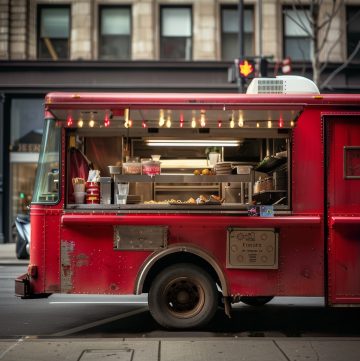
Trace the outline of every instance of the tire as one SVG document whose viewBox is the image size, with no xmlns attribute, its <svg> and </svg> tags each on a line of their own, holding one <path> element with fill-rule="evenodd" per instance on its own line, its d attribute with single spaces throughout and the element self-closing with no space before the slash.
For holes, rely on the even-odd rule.
<svg viewBox="0 0 360 361">
<path fill-rule="evenodd" d="M 160 325 L 166 328 L 180 329 L 195 328 L 205 325 L 213 318 L 218 306 L 218 293 L 215 282 L 206 271 L 192 264 L 177 264 L 167 268 L 157 275 L 152 284 L 149 293 L 148 299 L 149 309 L 152 316 Z"/>
<path fill-rule="evenodd" d="M 17 259 L 29 259 L 29 255 L 27 249 L 26 250 L 27 242 L 17 235 L 16 239 L 16 243 L 15 247 L 16 255 Z"/>
<path fill-rule="evenodd" d="M 240 301 L 248 305 L 253 306 L 262 306 L 266 304 L 271 301 L 274 297 L 272 296 L 244 296 L 240 298 Z"/>
</svg>

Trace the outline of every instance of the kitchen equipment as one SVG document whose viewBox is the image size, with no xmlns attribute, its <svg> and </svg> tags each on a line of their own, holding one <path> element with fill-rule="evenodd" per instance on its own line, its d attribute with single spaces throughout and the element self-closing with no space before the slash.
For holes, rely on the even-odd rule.
<svg viewBox="0 0 360 361">
<path fill-rule="evenodd" d="M 100 203 L 103 204 L 111 204 L 112 202 L 111 196 L 112 194 L 111 190 L 112 186 L 112 184 L 111 177 L 100 177 Z"/>
<path fill-rule="evenodd" d="M 239 174 L 245 175 L 246 174 L 250 174 L 252 169 L 252 166 L 242 165 L 236 165 L 231 167 L 234 169 L 236 169 L 236 173 Z"/>
<path fill-rule="evenodd" d="M 117 192 L 115 198 L 116 204 L 126 204 L 127 197 L 129 193 L 129 183 L 117 183 Z"/>
<path fill-rule="evenodd" d="M 252 201 L 253 192 L 252 191 L 252 182 L 232 182 L 230 183 L 226 183 L 223 188 L 224 199 L 225 203 L 231 203 L 250 204 Z"/>
<path fill-rule="evenodd" d="M 220 153 L 214 152 L 210 152 L 208 156 L 209 158 L 209 165 L 211 166 L 215 166 L 220 160 Z"/>
<path fill-rule="evenodd" d="M 109 170 L 109 173 L 112 174 L 121 174 L 121 166 L 108 166 Z"/>
</svg>

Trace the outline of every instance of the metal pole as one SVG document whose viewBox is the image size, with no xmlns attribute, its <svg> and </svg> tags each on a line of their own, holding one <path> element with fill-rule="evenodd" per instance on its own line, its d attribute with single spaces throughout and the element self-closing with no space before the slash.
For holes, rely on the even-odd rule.
<svg viewBox="0 0 360 361">
<path fill-rule="evenodd" d="M 244 54 L 244 7 L 243 0 L 239 0 L 238 7 L 239 28 L 239 34 L 238 38 L 239 44 L 239 58 L 243 60 Z M 243 80 L 241 76 L 239 76 L 238 80 L 238 84 L 239 92 L 242 93 L 243 91 Z"/>
</svg>

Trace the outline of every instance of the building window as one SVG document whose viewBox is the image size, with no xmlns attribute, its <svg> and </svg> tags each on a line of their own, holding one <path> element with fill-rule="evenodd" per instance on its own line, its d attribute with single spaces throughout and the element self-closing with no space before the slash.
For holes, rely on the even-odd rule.
<svg viewBox="0 0 360 361">
<path fill-rule="evenodd" d="M 312 30 L 310 24 L 310 17 L 309 10 L 303 9 L 284 8 L 283 12 L 284 16 L 284 57 L 289 57 L 293 60 L 298 61 L 311 61 L 311 36 Z"/>
<path fill-rule="evenodd" d="M 38 13 L 38 22 L 39 26 L 38 33 L 38 59 L 49 59 L 53 60 L 64 59 L 69 59 L 69 46 L 70 24 L 70 7 L 58 7 L 40 6 Z"/>
<path fill-rule="evenodd" d="M 354 51 L 357 45 L 360 40 L 360 6 L 348 6 L 347 9 L 347 56 L 350 56 Z M 353 59 L 360 61 L 360 51 L 357 52 Z"/>
<path fill-rule="evenodd" d="M 100 8 L 100 25 L 99 54 L 100 59 L 131 59 L 131 7 L 122 7 L 104 6 Z"/>
<path fill-rule="evenodd" d="M 191 60 L 192 56 L 192 11 L 191 7 L 175 7 L 165 6 L 160 8 L 161 16 L 161 28 L 160 51 L 160 58 L 163 59 L 186 60 Z"/>
<path fill-rule="evenodd" d="M 222 60 L 234 60 L 235 58 L 239 58 L 240 49 L 239 42 L 239 25 L 238 8 L 235 6 L 221 6 L 221 54 Z M 254 12 L 253 7 L 246 7 L 244 10 L 244 56 L 254 56 Z"/>
</svg>

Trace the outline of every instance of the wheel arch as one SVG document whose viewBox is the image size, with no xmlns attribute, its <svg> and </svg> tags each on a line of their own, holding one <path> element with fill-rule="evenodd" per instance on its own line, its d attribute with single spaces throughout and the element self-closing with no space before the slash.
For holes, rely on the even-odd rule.
<svg viewBox="0 0 360 361">
<path fill-rule="evenodd" d="M 220 285 L 224 297 L 229 296 L 229 288 L 227 279 L 223 270 L 220 266 L 218 261 L 210 254 L 194 246 L 176 245 L 152 254 L 145 260 L 140 269 L 135 284 L 135 294 L 140 294 L 144 292 L 148 292 L 152 281 L 161 270 L 170 265 L 177 263 L 192 263 L 202 268 L 209 273 L 212 278 Z"/>
</svg>

